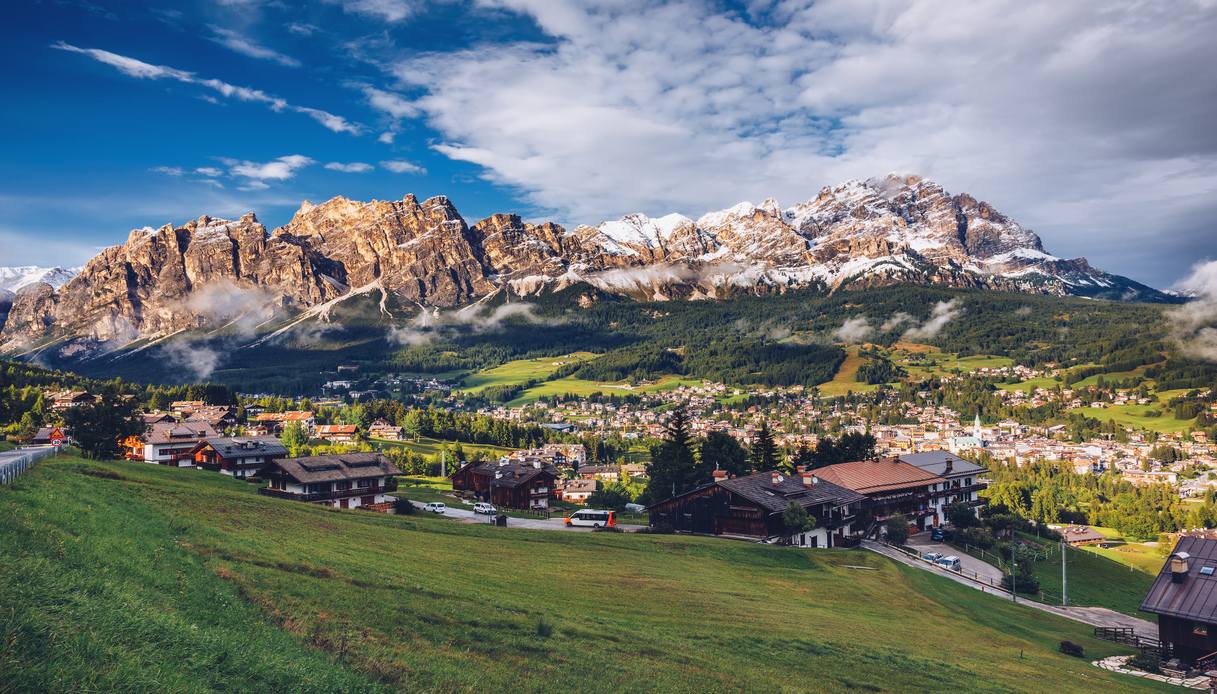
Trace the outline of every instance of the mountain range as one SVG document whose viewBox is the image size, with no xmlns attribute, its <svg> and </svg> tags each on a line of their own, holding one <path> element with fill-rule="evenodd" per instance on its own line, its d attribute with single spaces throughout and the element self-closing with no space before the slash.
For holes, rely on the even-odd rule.
<svg viewBox="0 0 1217 694">
<path fill-rule="evenodd" d="M 815 197 L 786 208 L 769 198 L 758 205 L 746 202 L 693 219 L 675 213 L 653 219 L 641 213 L 571 230 L 550 222 L 529 222 L 514 214 L 496 214 L 470 225 L 446 197 L 360 202 L 338 197 L 317 205 L 305 202 L 286 225 L 270 231 L 250 212 L 233 221 L 204 216 L 180 226 L 145 227 L 131 231 L 125 243 L 105 249 L 80 269 L 0 268 L 0 350 L 8 352 L 78 339 L 118 346 L 190 330 L 234 325 L 252 332 L 280 317 L 370 292 L 421 307 L 459 307 L 497 294 L 524 297 L 580 285 L 644 300 L 708 299 L 810 286 L 830 291 L 907 283 L 1137 301 L 1177 301 L 1176 297 L 1092 267 L 1084 258 L 1061 259 L 1046 252 L 1038 235 L 968 194 L 951 195 L 935 182 L 915 175 L 894 175 L 822 188 Z"/>
</svg>

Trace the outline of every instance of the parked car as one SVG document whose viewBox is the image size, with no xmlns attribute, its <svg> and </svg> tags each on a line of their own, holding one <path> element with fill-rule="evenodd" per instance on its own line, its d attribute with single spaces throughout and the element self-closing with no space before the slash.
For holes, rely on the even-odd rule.
<svg viewBox="0 0 1217 694">
<path fill-rule="evenodd" d="M 474 514 L 492 515 L 496 513 L 497 509 L 492 504 L 485 502 L 474 503 L 473 510 Z"/>
<path fill-rule="evenodd" d="M 944 530 L 940 527 L 935 527 L 931 529 L 931 540 L 938 542 L 944 541 Z"/>
<path fill-rule="evenodd" d="M 941 553 L 933 552 L 929 552 L 922 555 L 922 559 L 931 562 L 936 562 L 943 556 Z"/>
<path fill-rule="evenodd" d="M 633 503 L 627 503 L 624 508 L 628 511 L 640 514 L 646 512 L 646 506 L 641 504 Z"/>
<path fill-rule="evenodd" d="M 959 572 L 962 570 L 960 561 L 958 557 L 953 555 L 951 556 L 941 557 L 934 561 L 935 563 L 949 570 Z"/>
<path fill-rule="evenodd" d="M 424 510 L 439 514 L 444 514 L 446 510 L 446 504 L 442 502 L 429 502 L 424 505 Z"/>
</svg>

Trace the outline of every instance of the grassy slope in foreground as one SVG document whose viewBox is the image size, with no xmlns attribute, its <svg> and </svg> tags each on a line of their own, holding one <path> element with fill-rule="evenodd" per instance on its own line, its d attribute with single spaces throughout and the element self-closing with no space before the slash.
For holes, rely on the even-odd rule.
<svg viewBox="0 0 1217 694">
<path fill-rule="evenodd" d="M 0 680 L 15 690 L 369 690 L 375 687 L 449 691 L 713 690 L 870 691 L 1083 691 L 1151 689 L 1152 683 L 1112 674 L 1055 652 L 1062 637 L 1084 644 L 1090 658 L 1113 652 L 1118 647 L 1091 639 L 1086 627 L 987 596 L 863 551 L 812 552 L 701 538 L 541 532 L 463 525 L 445 519 L 342 512 L 261 497 L 249 485 L 208 473 L 124 463 L 93 463 L 62 457 L 40 465 L 10 488 L 0 488 Z M 536 634 L 541 616 L 554 630 L 547 639 Z"/>
</svg>

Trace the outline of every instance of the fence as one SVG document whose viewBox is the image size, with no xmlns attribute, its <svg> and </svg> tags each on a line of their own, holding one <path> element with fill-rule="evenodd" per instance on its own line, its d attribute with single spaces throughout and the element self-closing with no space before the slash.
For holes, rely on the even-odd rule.
<svg viewBox="0 0 1217 694">
<path fill-rule="evenodd" d="M 904 546 L 899 546 L 885 542 L 884 544 L 924 563 L 935 566 L 945 571 L 949 571 L 967 578 L 975 582 L 1002 590 L 1008 590 L 1002 587 L 1000 580 L 996 580 L 989 576 L 982 575 L 970 570 L 961 568 L 958 572 L 924 558 L 921 553 Z"/>
<path fill-rule="evenodd" d="M 23 449 L 0 454 L 0 484 L 9 485 L 38 461 L 54 453 L 55 447 L 40 447 Z"/>
</svg>

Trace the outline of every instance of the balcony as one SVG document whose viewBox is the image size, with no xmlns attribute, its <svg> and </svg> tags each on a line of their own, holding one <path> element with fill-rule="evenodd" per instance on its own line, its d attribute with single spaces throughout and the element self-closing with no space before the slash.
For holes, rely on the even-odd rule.
<svg viewBox="0 0 1217 694">
<path fill-rule="evenodd" d="M 271 497 L 310 502 L 325 501 L 387 493 L 396 491 L 398 487 L 396 479 L 390 479 L 387 484 L 369 487 L 353 487 L 349 489 L 307 493 L 298 493 L 267 487 L 259 488 L 259 493 Z"/>
</svg>

